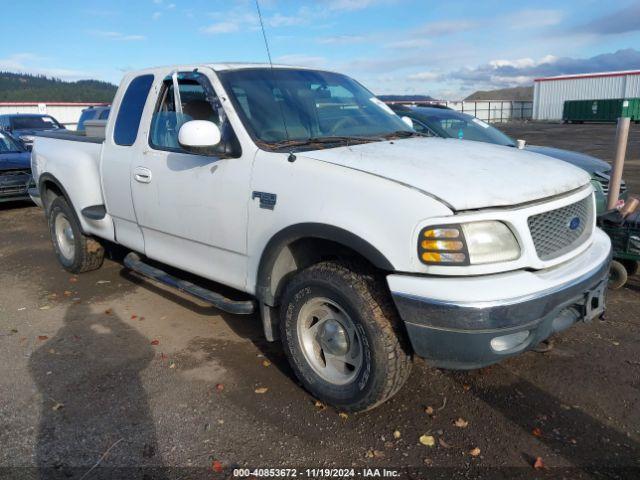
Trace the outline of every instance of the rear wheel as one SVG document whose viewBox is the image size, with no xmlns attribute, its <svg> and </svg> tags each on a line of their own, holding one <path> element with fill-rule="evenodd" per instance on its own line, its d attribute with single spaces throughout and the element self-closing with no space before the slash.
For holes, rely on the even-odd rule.
<svg viewBox="0 0 640 480">
<path fill-rule="evenodd" d="M 613 260 L 610 265 L 609 278 L 608 285 L 610 289 L 618 289 L 622 287 L 626 284 L 628 277 L 627 272 L 625 268 L 619 261 Z"/>
<path fill-rule="evenodd" d="M 52 201 L 48 211 L 48 217 L 50 232 L 55 252 L 61 265 L 68 271 L 74 273 L 79 273 L 97 269 L 102 265 L 104 257 L 104 249 L 100 243 L 94 239 L 83 234 L 79 224 L 72 209 L 63 197 L 57 197 Z"/>
<path fill-rule="evenodd" d="M 395 310 L 383 285 L 373 272 L 355 266 L 334 262 L 323 262 L 305 269 L 289 282 L 283 295 L 281 309 L 281 336 L 286 354 L 296 374 L 304 386 L 317 398 L 342 410 L 359 411 L 370 409 L 385 401 L 397 392 L 409 376 L 412 364 L 411 354 Z"/>
</svg>

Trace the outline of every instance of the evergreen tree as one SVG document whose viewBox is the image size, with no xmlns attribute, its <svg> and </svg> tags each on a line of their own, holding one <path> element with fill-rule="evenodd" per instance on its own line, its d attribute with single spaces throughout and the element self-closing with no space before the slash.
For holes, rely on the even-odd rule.
<svg viewBox="0 0 640 480">
<path fill-rule="evenodd" d="M 0 102 L 84 102 L 109 103 L 113 100 L 117 87 L 107 82 L 92 80 L 64 81 L 58 78 L 49 78 L 43 75 L 36 75 L 7 72 L 0 72 Z"/>
</svg>

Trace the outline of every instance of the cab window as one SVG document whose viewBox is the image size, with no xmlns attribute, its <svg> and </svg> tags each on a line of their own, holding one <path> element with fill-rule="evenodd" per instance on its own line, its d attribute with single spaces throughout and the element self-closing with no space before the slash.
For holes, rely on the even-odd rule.
<svg viewBox="0 0 640 480">
<path fill-rule="evenodd" d="M 414 118 L 412 118 L 413 126 L 414 130 L 417 132 L 430 136 L 437 136 L 429 127 Z"/>
</svg>

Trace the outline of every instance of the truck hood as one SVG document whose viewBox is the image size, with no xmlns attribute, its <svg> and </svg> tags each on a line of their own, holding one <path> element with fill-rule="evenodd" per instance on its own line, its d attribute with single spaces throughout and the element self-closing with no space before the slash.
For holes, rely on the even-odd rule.
<svg viewBox="0 0 640 480">
<path fill-rule="evenodd" d="M 19 169 L 30 169 L 30 152 L 12 152 L 10 153 L 0 153 L 0 171 L 12 170 Z"/>
<path fill-rule="evenodd" d="M 517 149 L 478 142 L 461 142 L 456 139 L 424 138 L 411 138 L 400 140 L 379 142 L 300 153 L 301 156 L 342 166 L 388 179 L 420 190 L 442 201 L 456 211 L 489 207 L 508 206 L 534 201 L 561 194 L 589 184 L 590 178 L 586 172 L 567 163 L 542 155 Z"/>
</svg>

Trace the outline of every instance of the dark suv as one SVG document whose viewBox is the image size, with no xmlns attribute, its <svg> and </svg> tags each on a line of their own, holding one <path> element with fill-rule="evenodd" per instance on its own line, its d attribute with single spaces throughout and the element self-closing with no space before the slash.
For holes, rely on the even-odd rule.
<svg viewBox="0 0 640 480">
<path fill-rule="evenodd" d="M 491 125 L 468 114 L 448 109 L 419 106 L 409 106 L 397 104 L 393 104 L 389 107 L 398 115 L 402 117 L 408 117 L 412 120 L 414 129 L 421 133 L 437 137 L 476 141 L 517 148 L 518 142 Z M 611 166 L 602 160 L 585 154 L 551 147 L 527 145 L 526 150 L 558 159 L 574 165 L 588 172 L 591 176 L 596 196 L 596 207 L 598 212 L 604 211 L 606 207 L 611 171 Z M 623 180 L 620 191 L 620 199 L 625 201 L 628 195 L 625 182 Z"/>
<path fill-rule="evenodd" d="M 41 114 L 5 114 L 0 116 L 0 130 L 11 132 L 16 137 L 22 141 L 26 147 L 30 150 L 33 143 L 34 134 L 38 132 L 64 129 L 65 127 L 58 122 L 55 118 L 49 115 Z"/>
<path fill-rule="evenodd" d="M 31 173 L 30 154 L 20 140 L 15 139 L 7 132 L 0 132 L 0 203 L 8 201 L 29 199 L 29 195 L 28 190 L 35 187 Z"/>
</svg>

